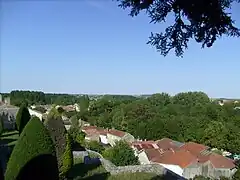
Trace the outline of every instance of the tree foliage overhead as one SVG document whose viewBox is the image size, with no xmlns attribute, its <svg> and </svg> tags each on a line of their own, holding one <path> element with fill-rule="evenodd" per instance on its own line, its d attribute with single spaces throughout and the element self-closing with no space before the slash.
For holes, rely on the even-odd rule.
<svg viewBox="0 0 240 180">
<path fill-rule="evenodd" d="M 47 130 L 41 122 L 37 117 L 33 117 L 26 126 L 20 136 L 15 146 L 8 162 L 7 167 L 5 174 L 5 180 L 25 180 L 34 179 L 38 180 L 42 179 L 51 180 L 58 180 L 58 170 L 54 144 Z"/>
<path fill-rule="evenodd" d="M 240 30 L 234 26 L 234 22 L 227 10 L 229 10 L 234 2 L 240 2 L 239 0 L 116 0 L 120 2 L 119 6 L 123 8 L 123 9 L 130 8 L 130 16 L 136 16 L 143 10 L 145 10 L 147 15 L 151 18 L 151 23 L 160 23 L 165 22 L 166 18 L 169 14 L 173 14 L 175 18 L 174 23 L 165 29 L 165 32 L 155 33 L 151 33 L 148 43 L 155 47 L 162 55 L 166 56 L 170 50 L 174 49 L 177 56 L 182 56 L 185 50 L 188 46 L 189 40 L 193 39 L 197 42 L 202 44 L 202 47 L 211 47 L 218 38 L 224 35 L 231 36 L 240 37 Z"/>
</svg>

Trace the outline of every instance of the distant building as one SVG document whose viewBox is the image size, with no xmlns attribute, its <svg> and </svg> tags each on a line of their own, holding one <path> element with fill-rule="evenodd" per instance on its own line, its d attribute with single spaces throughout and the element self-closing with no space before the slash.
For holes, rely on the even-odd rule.
<svg viewBox="0 0 240 180">
<path fill-rule="evenodd" d="M 29 108 L 28 109 L 31 116 L 35 116 L 38 117 L 42 122 L 43 118 L 43 113 L 39 112 L 40 111 L 33 110 Z"/>
<path fill-rule="evenodd" d="M 121 131 L 113 129 L 109 129 L 111 130 L 108 130 L 107 135 L 108 142 L 111 146 L 115 146 L 116 142 L 122 140 L 123 140 L 130 143 L 134 142 L 135 140 L 134 136 L 133 136 L 130 134 L 126 132 Z"/>
<path fill-rule="evenodd" d="M 7 105 L 11 105 L 10 98 L 11 97 L 7 97 L 5 98 L 4 99 L 4 103 Z"/>
<path fill-rule="evenodd" d="M 9 107 L 5 105 L 1 106 L 0 107 L 0 115 L 3 121 L 4 127 L 6 129 L 10 130 L 15 129 L 16 116 L 19 108 L 17 107 Z"/>
</svg>

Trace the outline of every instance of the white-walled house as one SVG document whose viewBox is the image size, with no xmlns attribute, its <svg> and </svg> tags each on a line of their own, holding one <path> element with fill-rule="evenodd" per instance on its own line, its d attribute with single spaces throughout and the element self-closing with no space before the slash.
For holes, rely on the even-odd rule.
<svg viewBox="0 0 240 180">
<path fill-rule="evenodd" d="M 43 118 L 43 113 L 39 112 L 35 110 L 33 110 L 29 108 L 28 109 L 31 116 L 34 116 L 38 117 L 42 122 Z"/>
<path fill-rule="evenodd" d="M 86 135 L 85 139 L 90 141 L 91 140 L 96 140 L 106 145 L 109 144 L 108 141 L 107 134 L 108 130 L 106 129 L 101 128 L 94 126 L 84 126 L 82 129 L 82 133 L 83 131 Z"/>
<path fill-rule="evenodd" d="M 116 142 L 122 140 L 123 140 L 130 143 L 134 142 L 135 138 L 130 134 L 126 132 L 121 131 L 113 129 L 109 129 L 111 130 L 108 130 L 107 135 L 108 142 L 111 146 L 115 146 Z"/>
<path fill-rule="evenodd" d="M 99 134 L 100 141 L 101 143 L 106 145 L 109 144 L 107 136 L 107 130 L 103 129 L 102 130 L 98 130 Z"/>
<path fill-rule="evenodd" d="M 144 149 L 146 150 L 141 150 L 143 151 L 139 153 L 138 157 L 141 164 L 158 164 L 173 172 L 178 175 L 183 177 L 184 169 L 190 165 L 197 162 L 197 158 L 190 153 L 191 152 L 183 151 L 176 151 L 176 152 L 173 150 L 166 151 L 164 152 L 159 149 Z"/>
</svg>

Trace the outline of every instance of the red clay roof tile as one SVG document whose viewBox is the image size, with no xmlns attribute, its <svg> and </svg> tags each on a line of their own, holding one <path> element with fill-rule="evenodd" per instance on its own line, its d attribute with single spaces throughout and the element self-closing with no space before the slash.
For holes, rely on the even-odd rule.
<svg viewBox="0 0 240 180">
<path fill-rule="evenodd" d="M 179 147 L 172 142 L 174 141 L 168 138 L 164 138 L 160 140 L 157 140 L 156 142 L 158 146 L 159 146 L 159 148 L 165 151 L 172 149 L 176 149 L 175 150 L 179 148 Z"/>
<path fill-rule="evenodd" d="M 108 132 L 108 134 L 111 134 L 115 136 L 122 137 L 126 134 L 125 132 L 113 129 L 110 129 Z"/>
<path fill-rule="evenodd" d="M 221 155 L 215 153 L 211 153 L 213 154 L 209 155 L 209 160 L 215 168 L 227 168 L 231 169 L 237 166 L 235 165 L 233 160 L 225 157 Z"/>
<path fill-rule="evenodd" d="M 189 143 L 186 143 L 182 146 L 180 148 L 181 150 L 185 150 L 191 152 L 191 154 L 196 155 L 194 156 L 199 156 L 201 152 L 208 149 L 208 147 L 204 145 L 192 142 L 187 142 Z"/>
<path fill-rule="evenodd" d="M 181 168 L 185 168 L 193 163 L 195 163 L 197 162 L 197 158 L 189 152 L 182 150 L 176 150 L 178 151 L 170 150 L 166 151 L 162 153 L 159 152 L 159 150 L 157 155 L 157 150 L 154 152 L 148 151 L 148 157 L 152 159 L 150 160 L 153 162 L 164 164 L 171 164 L 180 166 Z"/>
</svg>

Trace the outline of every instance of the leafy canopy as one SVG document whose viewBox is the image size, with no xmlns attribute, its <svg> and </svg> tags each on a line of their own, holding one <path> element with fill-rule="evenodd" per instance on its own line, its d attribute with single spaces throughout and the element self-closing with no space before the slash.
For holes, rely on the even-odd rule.
<svg viewBox="0 0 240 180">
<path fill-rule="evenodd" d="M 166 28 L 164 33 L 151 33 L 148 43 L 155 47 L 162 55 L 166 56 L 170 51 L 170 50 L 174 49 L 177 56 L 182 56 L 184 52 L 188 45 L 190 39 L 194 39 L 196 42 L 201 43 L 203 48 L 206 46 L 211 47 L 218 38 L 224 35 L 231 36 L 240 37 L 240 30 L 234 26 L 234 22 L 231 17 L 231 15 L 226 11 L 231 8 L 231 7 L 234 2 L 240 2 L 239 0 L 116 0 L 121 3 L 119 5 L 122 9 L 130 8 L 130 16 L 136 16 L 143 10 L 145 10 L 147 15 L 151 18 L 151 23 L 160 23 L 165 22 L 167 15 L 173 14 L 175 18 L 174 23 Z"/>
</svg>

